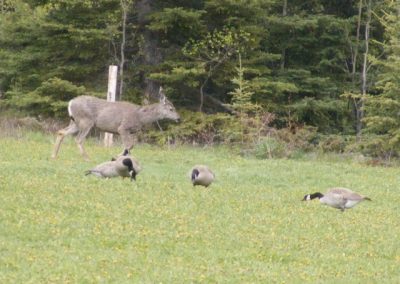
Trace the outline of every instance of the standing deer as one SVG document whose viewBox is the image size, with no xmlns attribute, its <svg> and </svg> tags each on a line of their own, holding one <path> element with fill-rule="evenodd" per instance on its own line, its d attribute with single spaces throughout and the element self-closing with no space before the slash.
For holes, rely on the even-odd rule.
<svg viewBox="0 0 400 284">
<path fill-rule="evenodd" d="M 141 106 L 126 102 L 108 102 L 105 100 L 89 96 L 80 96 L 71 100 L 68 105 L 68 110 L 71 120 L 69 126 L 58 131 L 57 138 L 51 158 L 56 158 L 63 140 L 66 135 L 77 134 L 75 139 L 81 154 L 87 160 L 89 159 L 87 154 L 83 147 L 83 143 L 91 128 L 95 127 L 102 131 L 119 134 L 125 148 L 124 152 L 129 153 L 133 146 L 133 134 L 139 130 L 144 126 L 162 119 L 169 119 L 178 122 L 180 118 L 173 105 L 166 97 L 160 86 L 159 96 L 161 102 L 149 105 Z"/>
</svg>

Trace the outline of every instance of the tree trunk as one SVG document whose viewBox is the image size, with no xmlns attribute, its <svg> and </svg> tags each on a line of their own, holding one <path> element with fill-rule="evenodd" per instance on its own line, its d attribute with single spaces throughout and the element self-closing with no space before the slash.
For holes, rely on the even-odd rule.
<svg viewBox="0 0 400 284">
<path fill-rule="evenodd" d="M 362 121 L 364 117 L 364 103 L 365 97 L 367 93 L 367 75 L 369 44 L 369 37 L 371 17 L 371 0 L 369 0 L 367 6 L 367 19 L 365 29 L 365 51 L 363 57 L 363 62 L 361 78 L 361 96 L 357 104 L 357 116 L 356 133 L 356 137 L 357 141 L 361 141 L 361 134 L 363 125 Z"/>
<path fill-rule="evenodd" d="M 358 89 L 359 87 L 356 78 L 357 62 L 359 45 L 360 35 L 361 24 L 362 14 L 363 0 L 359 0 L 358 11 L 357 25 L 356 36 L 356 41 L 354 50 L 352 50 L 352 61 L 351 78 L 354 89 Z M 355 123 L 357 142 L 359 139 L 359 135 L 357 134 L 361 131 L 361 127 L 359 123 L 360 119 L 359 100 L 361 99 L 357 98 L 353 98 L 353 108 L 354 106 L 353 112 L 355 119 L 356 123 Z"/>
<path fill-rule="evenodd" d="M 201 112 L 203 111 L 204 99 L 204 88 L 211 77 L 212 75 L 213 70 L 211 66 L 207 74 L 207 77 L 203 83 L 201 84 L 200 89 L 200 97 L 199 112 Z"/>
<path fill-rule="evenodd" d="M 283 71 L 285 67 L 286 52 L 286 48 L 284 46 L 282 49 L 281 56 L 281 60 L 280 65 L 281 71 Z M 287 0 L 283 0 L 283 5 L 282 16 L 285 17 L 287 16 Z"/>
<path fill-rule="evenodd" d="M 362 11 L 362 4 L 363 0 L 361 0 L 359 1 L 358 14 L 357 26 L 356 37 L 356 44 L 355 48 L 353 52 L 352 65 L 352 70 L 351 75 L 352 73 L 352 80 L 354 84 L 355 82 L 356 66 L 357 64 L 358 50 L 360 34 L 361 23 Z"/>
<path fill-rule="evenodd" d="M 120 54 L 119 75 L 119 90 L 117 100 L 120 101 L 122 100 L 124 84 L 124 73 L 125 55 L 126 35 L 126 24 L 127 20 L 128 4 L 125 0 L 121 0 L 120 2 L 122 11 L 122 39 L 120 49 Z"/>
<path fill-rule="evenodd" d="M 139 28 L 142 33 L 144 41 L 143 52 L 144 55 L 143 60 L 143 64 L 150 66 L 155 66 L 162 62 L 162 58 L 161 53 L 158 46 L 158 36 L 153 32 L 147 29 L 148 20 L 147 16 L 153 11 L 152 5 L 154 4 L 154 0 L 140 0 L 136 2 L 136 9 L 138 16 L 138 20 Z M 143 100 L 148 102 L 152 98 L 158 98 L 159 87 L 160 87 L 159 83 L 151 79 L 145 78 L 144 81 L 144 87 L 145 91 Z"/>
</svg>

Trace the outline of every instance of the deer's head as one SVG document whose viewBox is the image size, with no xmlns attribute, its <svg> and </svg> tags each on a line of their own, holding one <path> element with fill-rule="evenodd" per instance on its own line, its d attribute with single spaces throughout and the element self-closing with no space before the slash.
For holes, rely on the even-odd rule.
<svg viewBox="0 0 400 284">
<path fill-rule="evenodd" d="M 174 121 L 179 122 L 180 120 L 180 116 L 177 112 L 174 106 L 166 97 L 164 91 L 162 87 L 160 87 L 159 94 L 160 103 L 161 107 L 161 111 L 163 118 L 174 120 Z"/>
</svg>

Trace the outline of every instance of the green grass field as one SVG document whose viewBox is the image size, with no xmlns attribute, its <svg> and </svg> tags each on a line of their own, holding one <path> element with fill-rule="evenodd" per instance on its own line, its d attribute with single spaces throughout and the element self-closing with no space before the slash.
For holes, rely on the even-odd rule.
<svg viewBox="0 0 400 284">
<path fill-rule="evenodd" d="M 122 147 L 103 148 L 94 141 L 87 141 L 86 148 L 92 160 L 88 163 L 82 160 L 72 139 L 66 139 L 57 161 L 50 158 L 54 137 L 31 134 L 19 138 L 0 138 L 0 283 L 216 283 L 400 283 L 400 168 L 368 167 L 344 161 L 260 160 L 243 158 L 226 148 L 195 148 L 187 147 L 169 148 L 141 145 L 134 149 L 133 154 L 141 162 L 143 169 L 134 184 L 127 179 L 99 179 L 93 176 L 85 176 L 84 171 L 120 152 Z M 324 190 L 333 186 L 345 186 L 373 199 L 345 212 L 321 205 L 318 201 L 300 202 L 305 194 Z M 205 163 L 215 171 L 218 180 L 208 188 L 193 188 L 188 178 L 188 172 L 195 163 Z"/>
</svg>

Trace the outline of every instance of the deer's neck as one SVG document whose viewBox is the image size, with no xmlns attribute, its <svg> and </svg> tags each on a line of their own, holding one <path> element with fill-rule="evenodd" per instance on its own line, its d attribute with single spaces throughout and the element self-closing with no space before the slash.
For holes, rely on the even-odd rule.
<svg viewBox="0 0 400 284">
<path fill-rule="evenodd" d="M 153 105 L 148 105 L 140 107 L 139 111 L 139 117 L 140 121 L 144 124 L 149 124 L 161 119 L 160 115 L 159 106 L 158 104 L 151 104 Z"/>
</svg>

